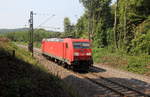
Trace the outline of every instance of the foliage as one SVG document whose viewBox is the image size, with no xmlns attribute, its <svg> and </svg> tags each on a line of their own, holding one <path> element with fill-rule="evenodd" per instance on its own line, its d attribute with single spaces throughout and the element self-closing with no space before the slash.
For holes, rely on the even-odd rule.
<svg viewBox="0 0 150 97">
<path fill-rule="evenodd" d="M 77 29 L 76 37 L 80 38 L 80 37 L 84 38 L 88 38 L 88 28 L 87 30 L 88 22 L 88 16 L 86 15 L 88 15 L 86 11 L 83 16 L 80 17 L 80 19 L 78 19 L 78 21 L 76 25 L 76 31 Z"/>
<path fill-rule="evenodd" d="M 144 53 L 150 55 L 150 28 L 149 30 L 150 26 L 150 20 L 149 19 L 147 20 L 141 24 L 136 28 L 136 34 L 134 35 L 136 35 L 134 39 L 132 41 L 132 48 L 131 52 L 135 54 L 140 54 Z"/>
<path fill-rule="evenodd" d="M 89 30 L 88 31 L 91 35 L 91 37 L 94 41 L 95 46 L 99 47 L 103 47 L 108 45 L 107 37 L 108 33 L 107 35 L 107 29 L 111 27 L 112 22 L 111 21 L 112 17 L 109 5 L 110 5 L 111 1 L 112 0 L 91 0 L 93 1 L 89 0 L 80 0 L 86 9 L 87 9 L 88 17 L 89 28 L 88 28 Z"/>
<path fill-rule="evenodd" d="M 59 32 L 50 32 L 43 29 L 35 29 L 34 32 L 34 36 L 33 37 L 34 41 L 42 42 L 40 41 L 44 38 L 62 37 L 60 36 L 63 35 Z M 26 42 L 28 42 L 29 38 L 29 32 L 27 31 L 20 31 L 18 32 L 8 32 L 3 34 L 3 36 L 5 36 L 13 41 Z"/>
<path fill-rule="evenodd" d="M 150 7 L 148 5 L 150 2 L 149 0 L 118 0 L 117 4 L 110 5 L 111 0 L 79 0 L 83 5 L 85 8 L 85 14 L 78 20 L 77 27 L 83 29 L 78 30 L 78 36 L 81 37 L 85 36 L 88 37 L 89 33 L 90 33 L 93 40 L 94 47 L 105 48 L 108 46 L 113 46 L 114 48 L 121 49 L 128 53 L 137 54 L 144 53 L 149 54 L 149 45 L 145 45 L 149 43 L 149 33 L 148 29 L 150 24 L 148 19 L 150 14 L 150 10 L 149 12 Z M 114 21 L 113 17 L 115 16 L 115 10 L 117 13 L 117 29 L 115 33 L 114 35 L 113 26 Z M 115 7 L 116 5 L 118 5 L 116 10 Z M 114 44 L 118 45 L 115 48 Z M 145 33 L 145 35 L 144 35 L 140 33 Z M 118 43 L 114 43 L 115 41 Z"/>
<path fill-rule="evenodd" d="M 144 3 L 148 3 L 150 1 L 148 0 L 117 0 L 119 1 L 118 6 L 119 4 L 118 8 L 118 12 L 117 19 L 118 17 L 117 33 L 118 31 L 117 35 L 118 43 L 120 48 L 124 48 L 127 52 L 130 52 L 131 51 L 131 47 L 132 41 L 135 37 L 136 28 L 145 21 L 146 21 L 147 18 L 150 14 L 149 10 L 148 12 L 149 7 Z"/>
<path fill-rule="evenodd" d="M 71 24 L 71 23 L 69 18 L 67 17 L 65 18 L 64 19 L 64 31 L 67 33 L 71 32 L 70 31 L 69 32 Z"/>
<path fill-rule="evenodd" d="M 129 71 L 137 73 L 142 74 L 146 73 L 150 71 L 150 69 L 147 68 L 148 64 L 149 66 L 149 60 L 150 62 L 149 58 L 150 58 L 149 56 L 142 55 L 140 56 L 128 56 L 127 59 L 128 57 L 128 62 L 129 62 L 127 66 L 124 66 L 124 69 Z"/>
<path fill-rule="evenodd" d="M 70 20 L 68 17 L 64 18 L 64 29 L 65 35 L 63 36 L 70 37 L 75 36 L 72 34 L 76 32 L 74 32 L 75 27 L 76 26 L 72 25 Z"/>
</svg>

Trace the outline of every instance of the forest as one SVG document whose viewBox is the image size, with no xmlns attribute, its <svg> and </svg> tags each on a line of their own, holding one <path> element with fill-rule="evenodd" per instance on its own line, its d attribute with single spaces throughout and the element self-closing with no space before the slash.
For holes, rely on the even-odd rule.
<svg viewBox="0 0 150 97">
<path fill-rule="evenodd" d="M 150 1 L 148 0 L 117 0 L 115 4 L 111 5 L 111 0 L 80 0 L 80 2 L 84 5 L 85 9 L 86 9 L 84 14 L 78 21 L 77 26 L 76 24 L 77 31 L 77 35 L 78 37 L 90 37 L 93 41 L 93 46 L 96 47 L 100 48 L 111 47 L 112 49 L 125 51 L 126 53 L 139 54 L 144 53 L 150 55 L 150 5 L 149 7 Z M 87 32 L 91 33 L 90 34 L 89 36 Z"/>
<path fill-rule="evenodd" d="M 118 66 L 122 68 L 126 69 L 129 71 L 140 73 L 144 73 L 149 71 L 150 59 L 150 5 L 150 0 L 118 0 L 113 4 L 112 5 L 112 0 L 79 0 L 82 5 L 84 6 L 85 10 L 84 14 L 80 17 L 75 25 L 72 24 L 70 19 L 67 16 L 64 20 L 64 33 L 56 32 L 50 32 L 43 29 L 35 29 L 34 34 L 34 40 L 35 42 L 39 42 L 44 38 L 58 37 L 61 38 L 68 37 L 83 38 L 87 38 L 91 40 L 92 42 L 93 53 L 94 61 L 99 63 L 110 64 L 114 66 Z M 28 31 L 17 31 L 19 32 L 14 32 L 4 33 L 3 35 L 8 37 L 9 38 L 14 41 L 19 41 L 28 42 Z"/>
</svg>

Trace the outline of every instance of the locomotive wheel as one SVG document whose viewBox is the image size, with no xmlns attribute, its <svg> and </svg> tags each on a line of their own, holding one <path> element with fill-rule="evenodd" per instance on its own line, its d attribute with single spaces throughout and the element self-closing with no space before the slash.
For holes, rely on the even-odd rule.
<svg viewBox="0 0 150 97">
<path fill-rule="evenodd" d="M 59 59 L 58 61 L 58 65 L 62 65 L 62 63 Z"/>
<path fill-rule="evenodd" d="M 63 62 L 62 61 L 62 66 L 65 68 L 67 68 L 67 64 Z"/>
</svg>

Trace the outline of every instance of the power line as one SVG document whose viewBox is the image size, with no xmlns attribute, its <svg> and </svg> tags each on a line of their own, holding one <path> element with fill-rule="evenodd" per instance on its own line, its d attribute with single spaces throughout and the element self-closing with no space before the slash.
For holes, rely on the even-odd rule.
<svg viewBox="0 0 150 97">
<path fill-rule="evenodd" d="M 60 27 L 56 27 L 48 26 L 39 26 L 45 28 L 49 28 L 60 29 Z"/>
<path fill-rule="evenodd" d="M 53 17 L 56 15 L 54 13 L 53 15 L 49 17 L 45 20 L 38 26 L 37 27 L 37 28 L 40 27 L 46 23 Z"/>
<path fill-rule="evenodd" d="M 49 13 L 36 13 L 36 15 L 47 16 L 51 16 L 53 14 Z"/>
</svg>

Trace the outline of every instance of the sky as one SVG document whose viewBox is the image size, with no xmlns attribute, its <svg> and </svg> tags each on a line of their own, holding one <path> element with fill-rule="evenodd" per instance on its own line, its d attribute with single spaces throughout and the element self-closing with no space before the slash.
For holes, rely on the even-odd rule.
<svg viewBox="0 0 150 97">
<path fill-rule="evenodd" d="M 63 31 L 63 21 L 65 17 L 69 17 L 71 21 L 72 25 L 76 23 L 78 18 L 83 15 L 84 12 L 84 8 L 80 2 L 79 4 L 79 0 L 0 0 L 1 1 L 0 6 L 0 29 L 5 28 L 13 29 L 16 28 L 28 27 L 29 24 L 28 23 L 30 12 L 31 11 L 33 11 L 35 13 L 34 18 L 34 28 L 38 28 L 42 26 L 43 27 L 48 30 L 52 30 Z M 49 20 L 46 22 L 44 21 Z M 41 26 L 39 25 L 42 24 Z M 112 0 L 114 1 L 116 0 Z"/>
</svg>

